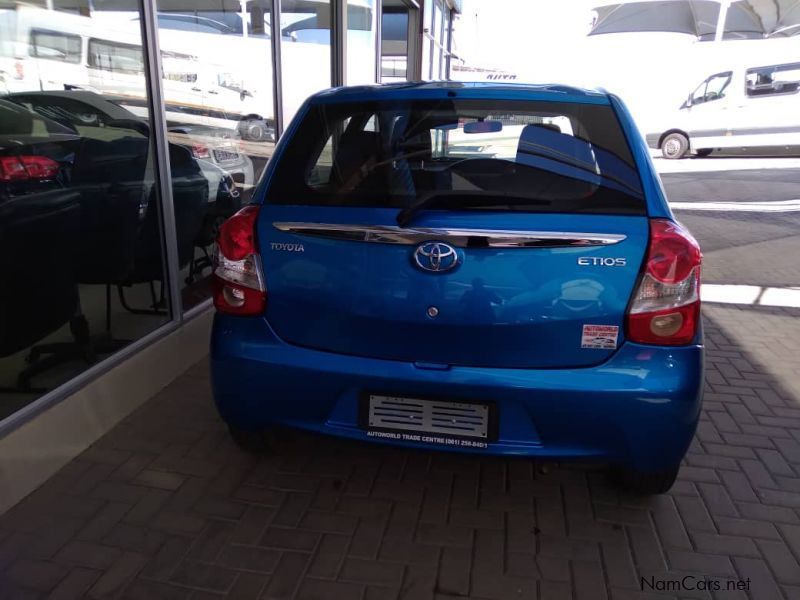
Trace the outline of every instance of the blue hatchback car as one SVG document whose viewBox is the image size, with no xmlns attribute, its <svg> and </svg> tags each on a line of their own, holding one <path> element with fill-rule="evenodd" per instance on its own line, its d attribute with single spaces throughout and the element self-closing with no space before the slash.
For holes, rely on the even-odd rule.
<svg viewBox="0 0 800 600">
<path fill-rule="evenodd" d="M 620 484 L 644 494 L 669 490 L 692 438 L 701 408 L 703 353 L 699 297 L 701 253 L 695 240 L 673 217 L 643 139 L 621 101 L 611 94 L 562 86 L 475 84 L 448 82 L 341 88 L 318 93 L 305 103 L 279 143 L 252 203 L 226 222 L 219 235 L 214 274 L 216 314 L 211 345 L 213 391 L 218 410 L 238 442 L 250 448 L 272 427 L 290 427 L 382 444 L 548 459 L 597 459 L 610 465 Z"/>
</svg>

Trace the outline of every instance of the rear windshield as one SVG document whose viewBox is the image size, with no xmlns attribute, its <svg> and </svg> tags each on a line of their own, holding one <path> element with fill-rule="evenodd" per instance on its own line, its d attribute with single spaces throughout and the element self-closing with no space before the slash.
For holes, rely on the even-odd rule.
<svg viewBox="0 0 800 600">
<path fill-rule="evenodd" d="M 433 208 L 552 212 L 588 212 L 614 214 L 645 214 L 641 182 L 619 122 L 611 106 L 568 103 L 446 99 L 434 101 L 408 101 L 320 104 L 311 106 L 285 150 L 268 190 L 268 203 L 298 205 L 405 208 L 423 200 Z"/>
</svg>

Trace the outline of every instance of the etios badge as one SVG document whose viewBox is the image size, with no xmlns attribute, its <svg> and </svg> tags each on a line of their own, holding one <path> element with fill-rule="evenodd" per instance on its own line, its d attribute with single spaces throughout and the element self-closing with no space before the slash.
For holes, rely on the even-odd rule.
<svg viewBox="0 0 800 600">
<path fill-rule="evenodd" d="M 618 258 L 606 257 L 579 257 L 577 260 L 578 265 L 583 266 L 595 266 L 618 267 L 622 267 L 626 266 L 626 258 L 622 257 Z"/>
<path fill-rule="evenodd" d="M 456 249 L 448 244 L 440 242 L 426 242 L 419 245 L 414 252 L 413 257 L 415 264 L 424 271 L 433 272 L 443 272 L 450 271 L 458 265 L 459 261 L 459 257 Z"/>
</svg>

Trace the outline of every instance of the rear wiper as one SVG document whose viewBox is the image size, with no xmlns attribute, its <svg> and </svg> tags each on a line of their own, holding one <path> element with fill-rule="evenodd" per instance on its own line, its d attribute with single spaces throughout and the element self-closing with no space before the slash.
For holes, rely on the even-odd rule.
<svg viewBox="0 0 800 600">
<path fill-rule="evenodd" d="M 489 192 L 478 190 L 461 191 L 455 190 L 449 190 L 447 191 L 434 191 L 428 192 L 419 197 L 414 203 L 401 210 L 396 217 L 397 224 L 401 227 L 406 227 L 417 214 L 429 206 L 437 202 L 444 197 L 461 197 L 473 200 L 476 198 L 487 199 L 492 198 L 517 200 L 532 205 L 548 205 L 552 203 L 550 200 L 539 199 L 513 195 L 500 192 Z"/>
</svg>

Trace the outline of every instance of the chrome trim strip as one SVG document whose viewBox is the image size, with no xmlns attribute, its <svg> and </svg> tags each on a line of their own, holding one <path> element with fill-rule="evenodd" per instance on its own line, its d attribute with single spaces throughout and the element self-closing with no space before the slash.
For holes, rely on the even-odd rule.
<svg viewBox="0 0 800 600">
<path fill-rule="evenodd" d="M 276 222 L 272 225 L 280 231 L 301 235 L 314 236 L 349 241 L 412 245 L 431 240 L 441 240 L 458 247 L 478 248 L 482 247 L 499 248 L 532 247 L 580 247 L 613 245 L 625 240 L 627 236 L 619 234 L 536 231 L 471 229 L 427 228 L 404 228 L 393 226 L 288 222 Z"/>
</svg>

